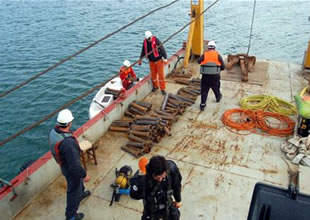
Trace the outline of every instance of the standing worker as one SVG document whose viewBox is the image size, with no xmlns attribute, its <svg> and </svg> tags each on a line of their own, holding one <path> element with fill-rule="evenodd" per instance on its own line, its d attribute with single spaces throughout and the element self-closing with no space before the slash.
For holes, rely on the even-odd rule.
<svg viewBox="0 0 310 220">
<path fill-rule="evenodd" d="M 58 124 L 51 131 L 49 135 L 49 145 L 50 145 L 52 154 L 56 161 L 60 166 L 62 173 L 65 177 L 67 182 L 67 205 L 65 214 L 66 216 L 66 220 L 79 220 L 84 218 L 84 213 L 77 213 L 79 205 L 82 200 L 90 195 L 90 191 L 86 190 L 85 189 L 83 181 L 85 182 L 89 181 L 90 177 L 86 173 L 86 172 L 81 165 L 80 158 L 80 147 L 78 142 L 76 138 L 72 135 L 72 131 L 70 129 L 74 118 L 70 110 L 66 109 L 59 112 L 57 119 Z"/>
<path fill-rule="evenodd" d="M 208 50 L 206 50 L 202 56 L 198 59 L 198 63 L 201 65 L 200 72 L 202 74 L 201 85 L 201 99 L 200 110 L 203 111 L 206 106 L 206 103 L 209 90 L 211 88 L 215 94 L 216 102 L 220 102 L 221 98 L 222 100 L 222 95 L 220 91 L 220 71 L 225 69 L 225 65 L 223 59 L 219 53 L 215 50 L 216 46 L 215 42 L 213 41 L 209 41 L 208 46 Z"/>
<path fill-rule="evenodd" d="M 138 80 L 137 79 L 136 75 L 131 66 L 130 61 L 126 60 L 123 63 L 123 65 L 120 70 L 120 78 L 122 82 L 123 88 L 125 88 L 127 90 L 134 86 L 134 82 Z"/>
<path fill-rule="evenodd" d="M 166 220 L 180 220 L 180 213 L 179 209 L 181 206 L 181 183 L 182 177 L 177 166 L 174 162 L 170 160 L 166 160 L 163 156 L 153 156 L 150 160 L 146 167 L 146 175 L 140 175 L 136 177 L 131 179 L 131 183 L 130 196 L 135 199 L 143 199 L 144 210 L 143 211 L 142 220 L 157 220 L 161 219 Z M 174 197 L 175 201 L 173 201 L 172 196 Z"/>
<path fill-rule="evenodd" d="M 165 50 L 163 46 L 159 46 L 161 43 L 159 39 L 154 36 L 150 31 L 146 31 L 145 33 L 145 37 L 142 48 L 140 56 L 139 65 L 143 64 L 142 63 L 142 58 L 147 54 L 153 50 L 153 52 L 148 55 L 149 62 L 153 87 L 152 92 L 154 92 L 160 87 L 162 94 L 165 95 L 166 93 L 165 88 L 166 90 L 164 71 L 164 64 L 167 63 L 167 55 Z M 158 46 L 160 47 L 156 48 Z"/>
</svg>

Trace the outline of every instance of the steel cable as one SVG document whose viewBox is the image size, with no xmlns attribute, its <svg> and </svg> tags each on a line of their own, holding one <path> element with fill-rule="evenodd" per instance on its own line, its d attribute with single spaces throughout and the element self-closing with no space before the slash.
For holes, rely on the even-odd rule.
<svg viewBox="0 0 310 220">
<path fill-rule="evenodd" d="M 140 17 L 129 23 L 120 28 L 115 31 L 110 33 L 98 40 L 88 46 L 69 56 L 55 64 L 43 71 L 33 76 L 27 80 L 12 88 L 0 94 L 0 98 L 1 98 L 20 88 L 34 80 L 44 74 L 52 70 L 58 66 L 73 58 L 96 45 L 101 42 L 130 26 L 140 20 L 152 14 L 157 11 L 167 7 L 179 1 L 180 0 L 176 0 L 172 2 L 163 6 L 157 8 Z"/>
<path fill-rule="evenodd" d="M 99 84 L 85 92 L 81 95 L 67 103 L 60 107 L 55 110 L 40 120 L 25 128 L 12 135 L 1 141 L 0 142 L 0 146 L 4 145 L 5 144 L 19 136 L 24 133 L 34 128 L 52 117 L 61 110 L 66 108 L 81 99 L 93 92 L 97 89 L 102 87 L 108 82 L 119 75 L 117 73 L 109 79 L 104 81 L 104 82 Z M 145 58 L 155 50 L 162 46 L 172 38 L 183 30 L 188 26 L 195 21 L 204 13 L 208 10 L 220 0 L 216 0 L 208 7 L 201 13 L 197 16 L 197 18 L 188 23 L 170 36 L 162 43 L 156 47 L 151 51 L 148 53 L 143 57 L 141 59 Z M 131 67 L 135 65 L 139 62 L 140 59 L 132 63 Z"/>
<path fill-rule="evenodd" d="M 253 25 L 254 23 L 254 18 L 256 6 L 256 0 L 254 0 L 254 4 L 253 8 L 252 19 L 250 32 L 249 41 L 247 53 L 248 56 L 249 54 L 250 48 L 252 36 Z"/>
</svg>

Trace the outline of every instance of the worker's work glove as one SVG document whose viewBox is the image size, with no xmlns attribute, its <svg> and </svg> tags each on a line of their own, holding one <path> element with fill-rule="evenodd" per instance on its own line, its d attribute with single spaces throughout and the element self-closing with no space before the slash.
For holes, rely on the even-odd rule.
<svg viewBox="0 0 310 220">
<path fill-rule="evenodd" d="M 88 182 L 90 180 L 90 176 L 88 175 L 86 175 L 85 179 L 84 177 L 84 182 Z"/>
<path fill-rule="evenodd" d="M 182 205 L 182 203 L 180 202 L 174 202 L 173 204 L 176 208 L 180 208 Z"/>
<path fill-rule="evenodd" d="M 138 64 L 141 65 L 142 65 L 142 61 L 143 60 L 139 59 Z"/>
<path fill-rule="evenodd" d="M 163 61 L 166 65 L 167 61 L 168 63 L 167 59 L 163 59 Z"/>
</svg>

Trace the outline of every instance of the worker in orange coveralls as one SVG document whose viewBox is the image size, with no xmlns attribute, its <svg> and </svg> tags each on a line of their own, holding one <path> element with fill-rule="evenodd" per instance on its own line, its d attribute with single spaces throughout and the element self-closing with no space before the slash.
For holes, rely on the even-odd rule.
<svg viewBox="0 0 310 220">
<path fill-rule="evenodd" d="M 136 75 L 131 66 L 130 61 L 126 60 L 123 63 L 123 65 L 120 70 L 120 78 L 122 82 L 123 87 L 127 90 L 134 86 L 135 85 L 134 82 L 138 80 L 137 79 Z"/>
<path fill-rule="evenodd" d="M 139 65 L 143 64 L 141 58 L 153 50 L 153 52 L 148 55 L 149 62 L 153 87 L 152 92 L 154 92 L 160 87 L 162 94 L 165 95 L 166 93 L 165 88 L 166 90 L 164 71 L 164 64 L 167 63 L 167 55 L 165 50 L 163 46 L 161 46 L 157 48 L 161 43 L 159 39 L 154 36 L 150 31 L 146 31 L 145 33 L 145 37 L 142 48 L 140 56 Z"/>
</svg>

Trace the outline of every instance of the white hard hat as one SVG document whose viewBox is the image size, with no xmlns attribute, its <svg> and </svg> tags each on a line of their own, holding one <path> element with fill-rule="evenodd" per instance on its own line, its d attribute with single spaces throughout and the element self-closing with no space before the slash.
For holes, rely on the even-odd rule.
<svg viewBox="0 0 310 220">
<path fill-rule="evenodd" d="M 129 60 L 124 60 L 123 65 L 127 67 L 131 67 L 129 66 L 131 65 Z"/>
<path fill-rule="evenodd" d="M 68 109 L 64 109 L 60 111 L 57 118 L 57 122 L 61 124 L 67 124 L 73 121 L 74 118 L 70 110 Z"/>
<path fill-rule="evenodd" d="M 145 38 L 147 39 L 151 37 L 152 37 L 152 33 L 150 31 L 146 31 L 145 34 Z"/>
<path fill-rule="evenodd" d="M 215 48 L 216 46 L 215 41 L 212 40 L 208 42 L 208 48 Z"/>
</svg>

